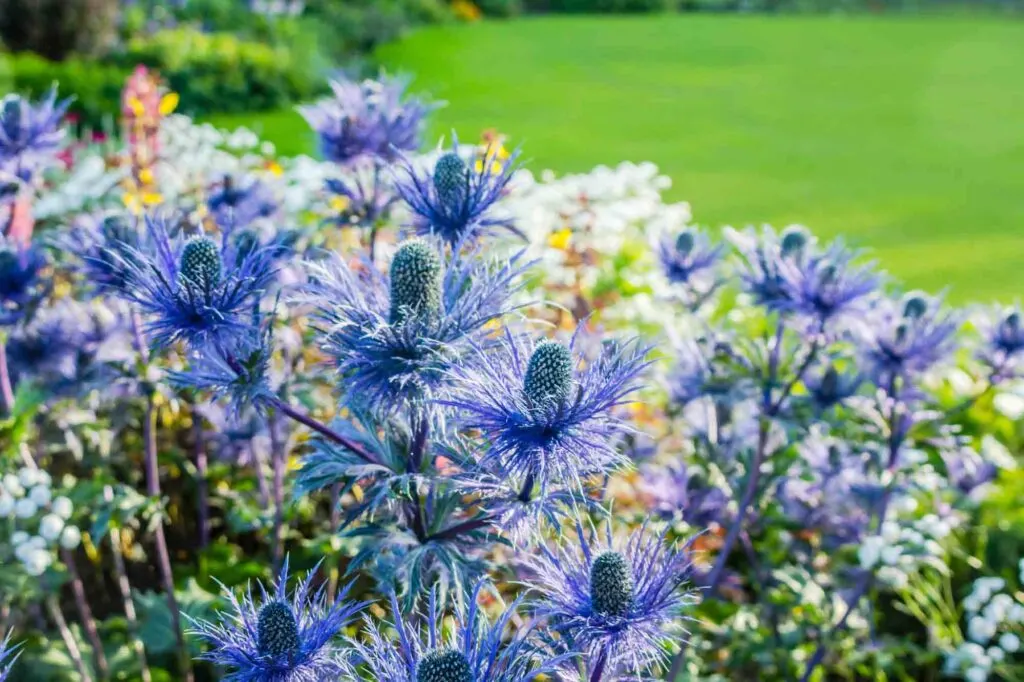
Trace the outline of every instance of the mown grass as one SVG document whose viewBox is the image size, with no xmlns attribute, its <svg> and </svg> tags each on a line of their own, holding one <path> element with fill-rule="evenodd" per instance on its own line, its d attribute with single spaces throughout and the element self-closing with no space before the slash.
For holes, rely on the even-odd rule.
<svg viewBox="0 0 1024 682">
<path fill-rule="evenodd" d="M 451 103 L 434 117 L 434 135 L 453 129 L 473 140 L 483 128 L 495 127 L 522 143 L 531 167 L 573 172 L 623 160 L 653 160 L 675 181 L 670 196 L 692 202 L 697 220 L 706 225 L 802 222 L 824 236 L 840 235 L 871 250 L 884 265 L 909 285 L 935 290 L 949 286 L 952 298 L 1015 298 L 1024 282 L 1024 22 L 964 17 L 906 17 L 680 16 L 658 17 L 556 17 L 430 28 L 382 49 L 378 56 L 386 67 L 415 74 L 415 87 Z"/>
</svg>

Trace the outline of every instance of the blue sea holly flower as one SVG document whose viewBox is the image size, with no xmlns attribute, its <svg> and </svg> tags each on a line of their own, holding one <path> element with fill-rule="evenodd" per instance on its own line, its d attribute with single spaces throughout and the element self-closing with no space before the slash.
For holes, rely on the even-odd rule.
<svg viewBox="0 0 1024 682">
<path fill-rule="evenodd" d="M 279 206 L 269 187 L 258 179 L 245 177 L 237 178 L 227 175 L 210 194 L 207 203 L 207 207 L 219 229 L 227 233 L 246 228 L 258 220 L 273 216 Z"/>
<path fill-rule="evenodd" d="M 76 218 L 67 232 L 56 237 L 53 242 L 57 248 L 74 256 L 78 262 L 75 269 L 81 273 L 83 281 L 86 286 L 115 291 L 125 291 L 127 284 L 128 270 L 123 264 L 133 251 L 143 249 L 143 235 L 135 219 L 126 215 L 112 213 L 108 214 L 83 215 Z"/>
<path fill-rule="evenodd" d="M 665 534 L 650 534 L 646 526 L 636 530 L 623 545 L 614 543 L 609 526 L 602 538 L 595 530 L 587 534 L 577 522 L 578 545 L 568 545 L 553 550 L 542 546 L 540 553 L 526 560 L 534 578 L 528 583 L 537 593 L 536 614 L 564 639 L 564 647 L 581 652 L 592 669 L 614 670 L 640 676 L 666 660 L 666 641 L 677 640 L 685 631 L 682 623 L 688 608 L 696 602 L 694 594 L 682 588 L 691 575 L 691 554 L 688 543 L 680 548 L 669 545 Z"/>
<path fill-rule="evenodd" d="M 841 371 L 833 364 L 826 364 L 817 371 L 812 371 L 806 374 L 803 381 L 811 402 L 817 410 L 826 410 L 841 404 L 851 397 L 855 395 L 863 382 L 863 378 L 859 373 Z"/>
<path fill-rule="evenodd" d="M 987 366 L 991 374 L 991 380 L 997 382 L 1019 375 L 1024 357 L 1024 325 L 1022 325 L 1022 314 L 1018 306 L 1008 308 L 998 307 L 981 316 L 977 323 L 980 332 L 983 338 L 978 354 L 979 359 Z"/>
<path fill-rule="evenodd" d="M 955 334 L 959 326 L 959 319 L 942 308 L 942 300 L 913 292 L 899 300 L 885 299 L 877 302 L 867 323 L 861 326 L 857 348 L 866 371 L 870 374 L 878 385 L 885 386 L 899 380 L 912 380 L 950 356 L 955 346 Z"/>
<path fill-rule="evenodd" d="M 272 250 L 252 246 L 240 249 L 205 235 L 171 238 L 162 218 L 147 217 L 148 238 L 139 249 L 124 245 L 106 252 L 126 270 L 126 286 L 118 294 L 139 307 L 148 317 L 146 329 L 154 346 L 163 347 L 180 340 L 196 350 L 210 346 L 230 347 L 241 338 L 253 338 L 257 331 L 252 322 L 252 310 L 273 279 Z"/>
<path fill-rule="evenodd" d="M 509 159 L 499 160 L 495 154 L 475 151 L 467 158 L 463 156 L 456 139 L 451 151 L 443 153 L 429 172 L 415 169 L 410 162 L 406 162 L 396 182 L 396 191 L 414 214 L 414 226 L 420 235 L 433 235 L 452 245 L 456 244 L 473 235 L 500 227 L 519 234 L 510 219 L 497 215 L 493 207 L 503 194 L 516 169 L 517 151 Z"/>
<path fill-rule="evenodd" d="M 389 274 L 385 276 L 368 263 L 348 263 L 336 255 L 309 266 L 310 281 L 298 299 L 314 306 L 313 318 L 320 333 L 320 346 L 335 365 L 347 403 L 388 413 L 414 403 L 419 405 L 445 394 L 451 381 L 450 370 L 474 359 L 473 345 L 489 345 L 489 323 L 514 309 L 508 299 L 521 286 L 522 254 L 493 262 L 480 258 L 479 252 L 457 249 L 442 258 L 426 241 L 412 240 L 401 245 L 392 260 Z"/>
<path fill-rule="evenodd" d="M 192 625 L 190 632 L 211 648 L 199 657 L 230 670 L 223 680 L 239 682 L 317 682 L 337 679 L 348 670 L 346 654 L 337 638 L 341 630 L 352 622 L 367 603 L 347 603 L 349 587 L 343 588 L 334 602 L 328 600 L 324 585 L 314 589 L 313 580 L 318 572 L 314 569 L 288 594 L 288 564 L 287 559 L 279 576 L 269 590 L 259 583 L 256 593 L 250 588 L 241 599 L 225 587 L 224 592 L 232 611 L 222 614 L 218 623 L 186 616 Z"/>
<path fill-rule="evenodd" d="M 41 249 L 32 244 L 25 245 L 0 235 L 0 326 L 8 326 L 19 322 L 40 300 L 46 294 L 48 283 L 43 276 L 48 261 Z"/>
<path fill-rule="evenodd" d="M 59 125 L 71 101 L 67 99 L 57 102 L 57 88 L 53 88 L 44 99 L 34 104 L 17 94 L 9 94 L 0 101 L 0 172 L 12 175 L 23 181 L 29 181 L 35 173 L 44 169 L 53 162 L 66 133 Z"/>
<path fill-rule="evenodd" d="M 635 341 L 626 343 L 608 341 L 602 344 L 597 357 L 582 359 L 573 354 L 578 334 L 568 346 L 547 339 L 536 343 L 510 333 L 501 338 L 501 347 L 493 352 L 481 353 L 478 362 L 455 369 L 457 393 L 444 403 L 458 410 L 464 427 L 479 430 L 488 446 L 480 464 L 485 468 L 494 468 L 523 482 L 526 499 L 534 481 L 545 489 L 549 484 L 570 483 L 580 488 L 582 478 L 625 464 L 625 457 L 617 447 L 617 437 L 629 430 L 615 412 L 637 388 L 640 375 L 647 365 L 647 348 Z"/>
<path fill-rule="evenodd" d="M 20 653 L 19 647 L 10 643 L 10 631 L 5 638 L 0 641 L 0 682 L 7 682 L 12 668 Z"/>
<path fill-rule="evenodd" d="M 467 602 L 454 613 L 454 627 L 445 635 L 444 616 L 435 593 L 431 593 L 427 612 L 423 616 L 424 626 L 415 626 L 401 617 L 397 598 L 392 595 L 391 602 L 394 622 L 390 624 L 397 636 L 391 639 L 375 621 L 364 615 L 366 640 L 352 640 L 351 644 L 364 672 L 358 679 L 375 682 L 386 680 L 390 682 L 531 682 L 535 680 L 552 679 L 569 656 L 552 654 L 542 647 L 529 626 L 519 628 L 515 635 L 507 635 L 523 599 L 516 600 L 492 621 L 479 605 L 485 584 L 480 582 Z"/>
<path fill-rule="evenodd" d="M 389 216 L 392 206 L 399 200 L 390 181 L 390 176 L 386 177 L 379 164 L 369 168 L 363 167 L 352 167 L 350 176 L 343 178 L 331 178 L 326 181 L 325 186 L 327 192 L 342 201 L 343 207 L 334 220 L 341 227 L 352 226 L 375 227 Z"/>
<path fill-rule="evenodd" d="M 846 322 L 861 320 L 868 310 L 869 296 L 878 288 L 880 281 L 872 263 L 857 264 L 852 261 L 859 255 L 848 249 L 838 240 L 822 250 L 809 246 L 805 247 L 805 256 L 799 259 L 783 257 L 779 262 L 779 273 L 786 295 L 787 302 L 783 308 L 805 319 L 810 327 L 821 332 L 832 333 L 843 330 Z"/>
<path fill-rule="evenodd" d="M 738 273 L 743 290 L 753 296 L 756 303 L 772 311 L 789 310 L 792 304 L 791 292 L 785 283 L 782 271 L 787 261 L 797 267 L 805 261 L 809 250 L 815 246 L 815 240 L 806 229 L 800 226 L 789 226 L 780 234 L 765 225 L 760 234 L 752 228 L 740 231 L 725 227 L 724 233 L 740 254 Z"/>
<path fill-rule="evenodd" d="M 343 165 L 350 165 L 361 161 L 392 162 L 401 152 L 416 152 L 420 147 L 425 125 L 425 116 L 436 107 L 423 100 L 406 94 L 407 80 L 383 76 L 378 80 L 355 81 L 342 79 L 331 82 L 333 96 L 312 105 L 300 107 L 299 111 L 318 135 L 320 152 L 325 159 Z"/>
<path fill-rule="evenodd" d="M 721 244 L 713 245 L 705 232 L 691 228 L 686 228 L 677 234 L 667 233 L 659 242 L 657 248 L 658 256 L 666 276 L 671 282 L 688 286 L 702 292 L 711 289 L 715 283 L 715 269 L 721 259 L 724 248 Z"/>
</svg>

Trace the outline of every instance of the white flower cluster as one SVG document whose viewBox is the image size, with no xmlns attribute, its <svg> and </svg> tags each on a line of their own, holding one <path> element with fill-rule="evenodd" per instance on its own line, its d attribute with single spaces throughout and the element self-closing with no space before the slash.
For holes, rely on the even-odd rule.
<svg viewBox="0 0 1024 682">
<path fill-rule="evenodd" d="M 6 541 L 0 545 L 0 558 L 10 551 L 30 576 L 39 576 L 53 563 L 55 548 L 75 549 L 81 541 L 81 534 L 78 528 L 67 523 L 74 513 L 73 503 L 66 497 L 53 495 L 51 477 L 46 472 L 30 468 L 23 468 L 16 474 L 7 474 L 0 479 L 0 519 L 7 519 L 7 524 L 0 526 L 0 537 Z"/>
<path fill-rule="evenodd" d="M 934 514 L 927 514 L 919 519 L 903 522 L 889 520 L 884 523 L 879 534 L 865 538 L 858 550 L 858 557 L 861 568 L 874 571 L 878 581 L 900 590 L 908 585 L 910 574 L 916 571 L 924 564 L 941 565 L 945 552 L 940 542 L 951 532 L 950 524 Z M 917 506 L 910 497 L 896 502 L 895 507 L 907 510 Z"/>
<path fill-rule="evenodd" d="M 661 233 L 681 231 L 691 220 L 690 205 L 684 202 L 666 203 L 661 195 L 672 183 L 651 163 L 622 163 L 614 168 L 599 166 L 587 173 L 557 176 L 546 170 L 538 179 L 526 170 L 518 172 L 501 207 L 528 236 L 533 257 L 542 261 L 536 271 L 544 273 L 543 285 L 547 297 L 572 310 L 577 310 L 577 295 L 593 300 L 603 285 L 624 281 L 625 286 L 611 287 L 615 296 L 602 307 L 602 320 L 662 328 L 666 325 L 664 311 L 658 309 L 658 302 L 670 296 L 669 286 L 657 262 L 651 245 Z"/>
<path fill-rule="evenodd" d="M 967 624 L 967 641 L 948 654 L 945 666 L 947 674 L 960 674 L 969 682 L 984 682 L 993 674 L 995 668 L 1007 662 L 1011 656 L 1019 651 L 1022 645 L 1020 633 L 1024 627 L 1024 606 L 1016 596 L 1006 592 L 1006 583 L 1002 578 L 989 577 L 976 580 L 970 593 L 962 604 Z M 1020 565 L 1022 582 L 1024 582 L 1024 559 Z"/>
</svg>

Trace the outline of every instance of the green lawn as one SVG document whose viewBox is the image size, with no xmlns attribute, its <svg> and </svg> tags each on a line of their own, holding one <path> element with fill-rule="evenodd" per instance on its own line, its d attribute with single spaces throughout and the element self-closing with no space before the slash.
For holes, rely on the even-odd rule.
<svg viewBox="0 0 1024 682">
<path fill-rule="evenodd" d="M 698 221 L 706 225 L 803 222 L 822 235 L 844 235 L 857 244 L 871 247 L 886 267 L 909 284 L 933 290 L 950 286 L 952 298 L 1012 299 L 1024 291 L 1024 23 L 964 18 L 842 18 L 678 16 L 658 17 L 557 17 L 431 28 L 381 50 L 379 56 L 386 68 L 415 74 L 415 88 L 451 103 L 435 116 L 434 135 L 455 128 L 463 138 L 474 139 L 483 128 L 496 127 L 521 142 L 531 167 L 580 172 L 602 162 L 653 160 L 675 181 L 671 197 L 691 201 Z"/>
</svg>

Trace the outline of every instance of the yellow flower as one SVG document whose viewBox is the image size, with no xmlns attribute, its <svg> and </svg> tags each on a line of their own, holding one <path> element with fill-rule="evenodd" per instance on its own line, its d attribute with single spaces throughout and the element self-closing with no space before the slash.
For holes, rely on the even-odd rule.
<svg viewBox="0 0 1024 682">
<path fill-rule="evenodd" d="M 571 229 L 565 228 L 550 235 L 548 239 L 548 243 L 552 248 L 563 251 L 567 249 L 571 238 L 572 233 Z"/>
<path fill-rule="evenodd" d="M 154 184 L 154 176 L 151 168 L 146 168 L 142 168 L 138 174 L 140 183 L 145 186 Z"/>
<path fill-rule="evenodd" d="M 172 92 L 167 92 L 161 99 L 159 105 L 159 112 L 161 116 L 166 116 L 172 113 L 176 108 L 179 102 L 179 97 L 178 93 Z"/>
<path fill-rule="evenodd" d="M 477 21 L 482 17 L 482 12 L 479 7 L 469 0 L 454 0 L 451 5 L 452 10 L 456 17 L 464 21 Z"/>
<path fill-rule="evenodd" d="M 332 210 L 338 213 L 342 213 L 348 209 L 351 203 L 348 197 L 340 196 L 334 196 L 329 200 L 329 205 Z"/>
<path fill-rule="evenodd" d="M 161 204 L 163 201 L 163 196 L 158 192 L 143 192 L 141 198 L 143 205 L 150 206 Z"/>
<path fill-rule="evenodd" d="M 279 176 L 283 175 L 283 169 L 280 164 L 273 160 L 269 160 L 266 165 L 266 169 L 274 176 Z"/>
</svg>

